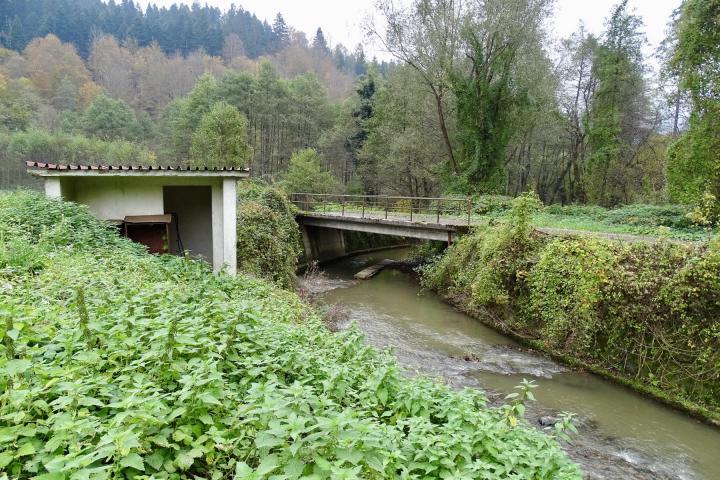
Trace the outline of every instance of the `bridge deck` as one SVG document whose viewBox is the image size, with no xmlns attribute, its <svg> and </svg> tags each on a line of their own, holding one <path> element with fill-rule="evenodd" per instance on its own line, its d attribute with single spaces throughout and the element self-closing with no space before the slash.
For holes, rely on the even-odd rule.
<svg viewBox="0 0 720 480">
<path fill-rule="evenodd" d="M 388 216 L 387 220 L 383 217 L 362 215 L 353 212 L 335 213 L 302 212 L 297 215 L 299 223 L 303 226 L 318 227 L 331 229 L 355 231 L 388 235 L 427 240 L 434 240 L 452 243 L 458 235 L 467 231 L 467 225 L 458 225 L 429 223 L 417 220 L 414 216 L 412 223 L 408 217 L 396 216 Z"/>
<path fill-rule="evenodd" d="M 374 220 L 385 221 L 393 223 L 414 224 L 421 226 L 454 227 L 466 227 L 480 224 L 480 219 L 471 220 L 469 224 L 466 218 L 464 219 L 458 217 L 442 216 L 438 219 L 437 215 L 418 213 L 414 213 L 411 218 L 409 214 L 396 212 L 388 212 L 386 216 L 385 212 L 360 211 L 347 210 L 344 212 L 329 212 L 307 211 L 301 211 L 301 215 L 321 218 L 325 217 L 330 218 L 344 218 L 356 220 Z"/>
<path fill-rule="evenodd" d="M 299 218 L 303 224 L 321 227 L 403 236 L 413 238 L 452 242 L 460 234 L 466 233 L 472 227 L 486 224 L 488 220 L 485 216 L 474 213 L 471 199 L 445 198 L 424 198 L 369 196 L 300 194 L 293 194 L 293 202 L 300 208 Z M 555 236 L 592 236 L 621 241 L 653 243 L 663 241 L 686 243 L 682 241 L 653 236 L 544 227 L 536 227 L 536 231 Z"/>
<path fill-rule="evenodd" d="M 341 229 L 403 236 L 411 238 L 426 239 L 452 242 L 460 235 L 466 233 L 474 226 L 484 224 L 483 218 L 473 218 L 469 224 L 456 218 L 444 219 L 439 225 L 431 215 L 413 215 L 412 223 L 407 215 L 394 214 L 385 219 L 384 215 L 370 215 L 366 213 L 364 217 L 360 213 L 347 211 L 343 214 L 339 212 L 300 212 L 299 216 L 302 223 Z M 621 233 L 603 232 L 546 227 L 535 227 L 535 230 L 548 235 L 559 236 L 587 236 L 598 237 L 617 241 L 655 243 L 662 241 L 674 243 L 693 243 L 691 242 L 654 236 Z M 408 229 L 404 235 L 393 232 L 393 227 Z M 390 228 L 383 228 L 381 232 L 368 226 L 374 224 Z"/>
</svg>

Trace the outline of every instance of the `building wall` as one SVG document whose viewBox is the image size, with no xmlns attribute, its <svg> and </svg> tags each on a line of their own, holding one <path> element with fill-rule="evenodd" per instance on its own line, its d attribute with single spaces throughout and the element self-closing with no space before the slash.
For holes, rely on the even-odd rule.
<svg viewBox="0 0 720 480">
<path fill-rule="evenodd" d="M 221 187 L 221 178 L 146 177 L 69 177 L 61 179 L 62 185 L 62 195 L 64 199 L 87 205 L 100 218 L 107 220 L 120 220 L 129 215 L 149 215 L 165 213 L 163 199 L 163 186 L 178 185 L 205 185 L 215 187 Z"/>
<path fill-rule="evenodd" d="M 87 205 L 94 214 L 105 220 L 123 220 L 126 216 L 166 214 L 163 193 L 163 186 L 211 186 L 210 202 L 211 206 L 210 230 L 204 237 L 211 240 L 211 245 L 198 252 L 208 256 L 215 270 L 219 270 L 224 264 L 228 264 L 228 272 L 234 274 L 235 266 L 236 213 L 234 209 L 236 200 L 235 179 L 215 177 L 146 177 L 142 176 L 124 177 L 112 177 L 90 176 L 86 177 L 60 177 L 60 189 L 63 199 Z M 50 195 L 57 190 L 56 177 L 46 177 L 46 189 Z M 207 221 L 196 227 L 207 231 Z"/>
<path fill-rule="evenodd" d="M 185 251 L 189 251 L 191 255 L 200 257 L 207 261 L 213 261 L 213 255 L 211 201 L 211 186 L 163 186 L 165 212 L 174 214 L 170 235 L 170 245 L 172 253 L 181 253 L 179 242 Z M 180 242 L 177 241 L 179 232 Z"/>
</svg>

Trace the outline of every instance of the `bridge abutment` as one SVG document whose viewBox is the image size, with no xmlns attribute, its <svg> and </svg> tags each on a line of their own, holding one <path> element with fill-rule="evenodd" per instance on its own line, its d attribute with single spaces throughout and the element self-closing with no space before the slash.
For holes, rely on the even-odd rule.
<svg viewBox="0 0 720 480">
<path fill-rule="evenodd" d="M 313 261 L 324 262 L 343 257 L 347 254 L 344 235 L 342 230 L 331 228 L 325 228 L 316 226 L 301 224 L 301 229 L 303 244 L 305 252 L 305 258 L 307 262 Z"/>
</svg>

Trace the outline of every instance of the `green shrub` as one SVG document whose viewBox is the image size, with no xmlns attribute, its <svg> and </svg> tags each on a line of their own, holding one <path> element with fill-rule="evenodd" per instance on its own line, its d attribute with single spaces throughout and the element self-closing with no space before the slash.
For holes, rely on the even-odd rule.
<svg viewBox="0 0 720 480">
<path fill-rule="evenodd" d="M 77 135 L 57 134 L 34 130 L 24 132 L 4 133 L 0 132 L 0 154 L 3 162 L 13 163 L 28 160 L 40 161 L 52 163 L 101 164 L 132 164 L 153 165 L 156 160 L 154 153 L 139 145 L 123 140 L 106 141 L 98 139 L 93 139 Z"/>
<path fill-rule="evenodd" d="M 492 215 L 504 213 L 508 211 L 512 208 L 512 204 L 513 198 L 508 196 L 498 195 L 480 195 L 472 198 L 474 213 L 484 215 L 488 214 Z"/>
<path fill-rule="evenodd" d="M 662 226 L 680 229 L 691 228 L 693 225 L 688 216 L 689 210 L 686 206 L 680 205 L 659 205 L 635 204 L 608 210 L 606 217 L 609 223 L 657 227 Z"/>
<path fill-rule="evenodd" d="M 576 354 L 585 354 L 592 345 L 593 336 L 598 328 L 598 307 L 611 270 L 616 267 L 612 244 L 606 241 L 590 239 L 558 239 L 551 242 L 540 251 L 538 260 L 531 270 L 528 279 L 530 295 L 529 308 L 530 319 L 538 325 L 542 333 L 541 338 L 554 348 L 561 348 Z"/>
<path fill-rule="evenodd" d="M 126 240 L 114 239 L 100 221 L 92 221 L 82 208 L 34 196 L 19 200 L 11 194 L 0 197 L 0 229 L 7 234 L 35 215 L 50 222 L 24 229 L 37 236 L 34 244 L 45 258 L 43 268 L 34 272 L 1 270 L 0 316 L 0 470 L 15 479 L 94 478 L 238 478 L 488 478 L 580 479 L 581 475 L 553 439 L 525 425 L 508 421 L 510 409 L 489 407 L 480 391 L 458 391 L 426 379 L 404 377 L 390 356 L 365 345 L 356 329 L 332 335 L 294 294 L 275 289 L 269 283 L 244 276 L 213 275 L 205 263 L 183 258 L 150 256 Z M 59 208 L 70 219 L 51 241 L 42 234 L 55 224 L 44 212 Z M 74 236 L 73 226 L 96 232 L 98 237 Z"/>
<path fill-rule="evenodd" d="M 663 226 L 681 229 L 692 227 L 692 223 L 687 216 L 689 212 L 688 207 L 681 205 L 660 205 L 638 204 L 623 206 L 612 209 L 608 209 L 594 205 L 556 205 L 545 206 L 544 213 L 551 215 L 584 218 L 609 224 L 620 225 L 656 227 Z"/>
<path fill-rule="evenodd" d="M 43 183 L 26 173 L 25 161 L 38 161 L 65 164 L 114 164 L 151 165 L 156 163 L 156 157 L 154 153 L 143 146 L 123 140 L 108 141 L 76 135 L 53 133 L 35 130 L 19 132 L 4 132 L 0 129 L 0 164 L 3 174 L 0 178 L 0 188 L 7 189 L 21 186 L 41 189 Z"/>
<path fill-rule="evenodd" d="M 444 290 L 453 295 L 468 297 L 472 306 L 497 307 L 506 305 L 511 298 L 518 296 L 517 291 L 524 288 L 524 278 L 529 267 L 529 260 L 542 242 L 541 237 L 531 231 L 530 220 L 533 212 L 540 208 L 540 201 L 533 192 L 514 199 L 506 222 L 498 228 L 487 226 L 476 227 L 471 235 L 463 236 L 448 249 L 446 254 L 422 269 L 422 280 L 425 287 Z"/>
<path fill-rule="evenodd" d="M 237 235 L 237 250 L 238 268 L 242 271 L 271 281 L 284 288 L 291 288 L 294 284 L 301 243 L 298 225 L 295 221 L 295 208 L 281 191 L 259 183 L 250 182 L 240 187 L 239 196 Z"/>
</svg>

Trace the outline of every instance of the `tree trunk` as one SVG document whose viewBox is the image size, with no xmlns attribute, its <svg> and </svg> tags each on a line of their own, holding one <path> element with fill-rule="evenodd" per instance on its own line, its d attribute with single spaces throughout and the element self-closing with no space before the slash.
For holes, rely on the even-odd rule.
<svg viewBox="0 0 720 480">
<path fill-rule="evenodd" d="M 436 92 L 434 92 L 437 108 L 440 126 L 443 136 L 444 141 L 448 152 L 450 163 L 453 173 L 457 175 L 460 173 L 454 155 L 452 146 L 447 129 L 444 116 L 444 112 L 442 104 L 442 97 Z"/>
</svg>

